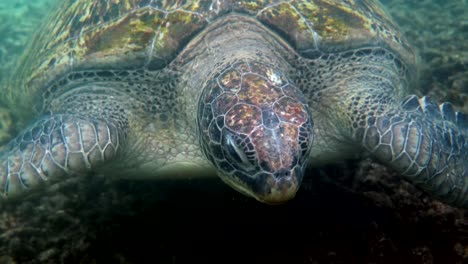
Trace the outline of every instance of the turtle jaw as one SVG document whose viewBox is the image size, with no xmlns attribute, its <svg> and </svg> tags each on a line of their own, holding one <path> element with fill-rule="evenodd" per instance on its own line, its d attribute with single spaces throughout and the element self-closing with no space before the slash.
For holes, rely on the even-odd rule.
<svg viewBox="0 0 468 264">
<path fill-rule="evenodd" d="M 263 190 L 263 192 L 257 192 L 252 196 L 257 200 L 266 204 L 275 205 L 283 204 L 290 200 L 294 198 L 299 188 L 302 181 L 303 175 L 302 169 L 296 168 L 290 171 L 290 175 L 286 177 L 270 177 L 261 187 Z"/>
<path fill-rule="evenodd" d="M 228 185 L 237 191 L 249 197 L 251 197 L 262 203 L 270 205 L 280 205 L 285 203 L 294 198 L 301 184 L 303 176 L 303 169 L 297 166 L 289 171 L 285 169 L 282 170 L 281 174 L 287 173 L 287 176 L 280 177 L 267 173 L 259 173 L 252 176 L 247 176 L 239 177 L 239 175 L 234 176 L 227 174 L 219 173 L 219 177 Z"/>
</svg>

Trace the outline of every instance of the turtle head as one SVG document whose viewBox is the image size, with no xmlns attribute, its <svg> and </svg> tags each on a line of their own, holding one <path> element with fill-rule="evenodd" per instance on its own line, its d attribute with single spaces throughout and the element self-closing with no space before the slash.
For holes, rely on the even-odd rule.
<svg viewBox="0 0 468 264">
<path fill-rule="evenodd" d="M 283 203 L 294 197 L 302 181 L 305 166 L 307 162 L 313 138 L 312 127 L 312 119 L 302 93 L 280 72 L 273 67 L 257 63 L 239 63 L 230 66 L 206 83 L 199 103 L 198 122 L 201 144 L 204 153 L 217 169 L 220 177 L 233 188 L 264 203 L 273 204 Z"/>
</svg>

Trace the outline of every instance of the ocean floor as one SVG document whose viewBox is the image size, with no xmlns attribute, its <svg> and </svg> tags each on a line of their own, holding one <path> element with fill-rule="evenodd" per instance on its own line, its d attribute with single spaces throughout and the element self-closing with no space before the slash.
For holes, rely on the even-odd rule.
<svg viewBox="0 0 468 264">
<path fill-rule="evenodd" d="M 181 182 L 147 182 L 109 181 L 98 175 L 91 175 L 81 179 L 75 178 L 19 203 L 0 204 L 0 263 L 193 263 L 197 261 L 207 263 L 468 263 L 468 215 L 466 211 L 450 207 L 432 199 L 402 179 L 392 171 L 365 159 L 361 162 L 348 162 L 328 168 L 311 170 L 296 198 L 285 206 L 266 206 L 243 196 L 216 180 Z M 429 94 L 442 101 L 451 101 L 458 109 L 468 113 L 468 17 L 468 5 L 466 1 L 420 1 L 388 0 L 384 2 L 409 39 L 417 48 L 422 59 L 421 76 L 422 94 Z M 3 68 L 11 65 L 24 46 L 27 37 L 47 6 L 38 6 L 27 0 L 16 0 L 20 13 L 5 12 L 6 1 L 0 2 L 0 35 L 9 37 L 0 39 L 0 61 Z"/>
</svg>

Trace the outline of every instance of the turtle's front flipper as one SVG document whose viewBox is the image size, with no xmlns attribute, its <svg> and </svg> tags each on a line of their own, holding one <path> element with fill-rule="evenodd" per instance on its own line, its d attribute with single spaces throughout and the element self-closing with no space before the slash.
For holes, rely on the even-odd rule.
<svg viewBox="0 0 468 264">
<path fill-rule="evenodd" d="M 121 144 L 122 131 L 112 124 L 104 120 L 74 115 L 51 115 L 36 122 L 15 139 L 8 144 L 0 153 L 0 197 L 14 196 L 46 180 L 53 179 L 63 176 L 88 172 L 103 162 L 112 159 L 115 155 Z"/>
<path fill-rule="evenodd" d="M 389 111 L 371 111 L 371 115 L 365 115 L 354 121 L 354 138 L 363 144 L 365 149 L 371 152 L 376 159 L 390 166 L 415 184 L 421 187 L 439 199 L 455 206 L 468 207 L 468 121 L 465 115 L 455 112 L 450 104 L 446 103 L 439 105 L 432 103 L 425 97 L 419 99 L 415 96 L 409 96 L 399 108 Z"/>
</svg>

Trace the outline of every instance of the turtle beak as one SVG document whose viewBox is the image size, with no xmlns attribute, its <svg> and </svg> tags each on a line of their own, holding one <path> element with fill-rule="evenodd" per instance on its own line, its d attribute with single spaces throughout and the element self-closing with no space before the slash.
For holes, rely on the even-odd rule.
<svg viewBox="0 0 468 264">
<path fill-rule="evenodd" d="M 284 169 L 276 173 L 271 177 L 269 177 L 263 184 L 264 193 L 258 193 L 254 196 L 257 200 L 266 204 L 272 205 L 276 205 L 283 204 L 288 201 L 294 198 L 299 188 L 302 181 L 303 175 L 302 169 L 298 167 L 291 170 Z"/>
<path fill-rule="evenodd" d="M 247 196 L 254 198 L 263 203 L 270 205 L 278 205 L 283 204 L 294 198 L 301 184 L 303 176 L 303 169 L 299 167 L 296 167 L 291 170 L 283 169 L 275 174 L 265 173 L 259 173 L 253 176 L 250 176 L 239 174 L 234 175 L 236 176 L 220 174 L 221 179 L 234 189 Z"/>
</svg>

